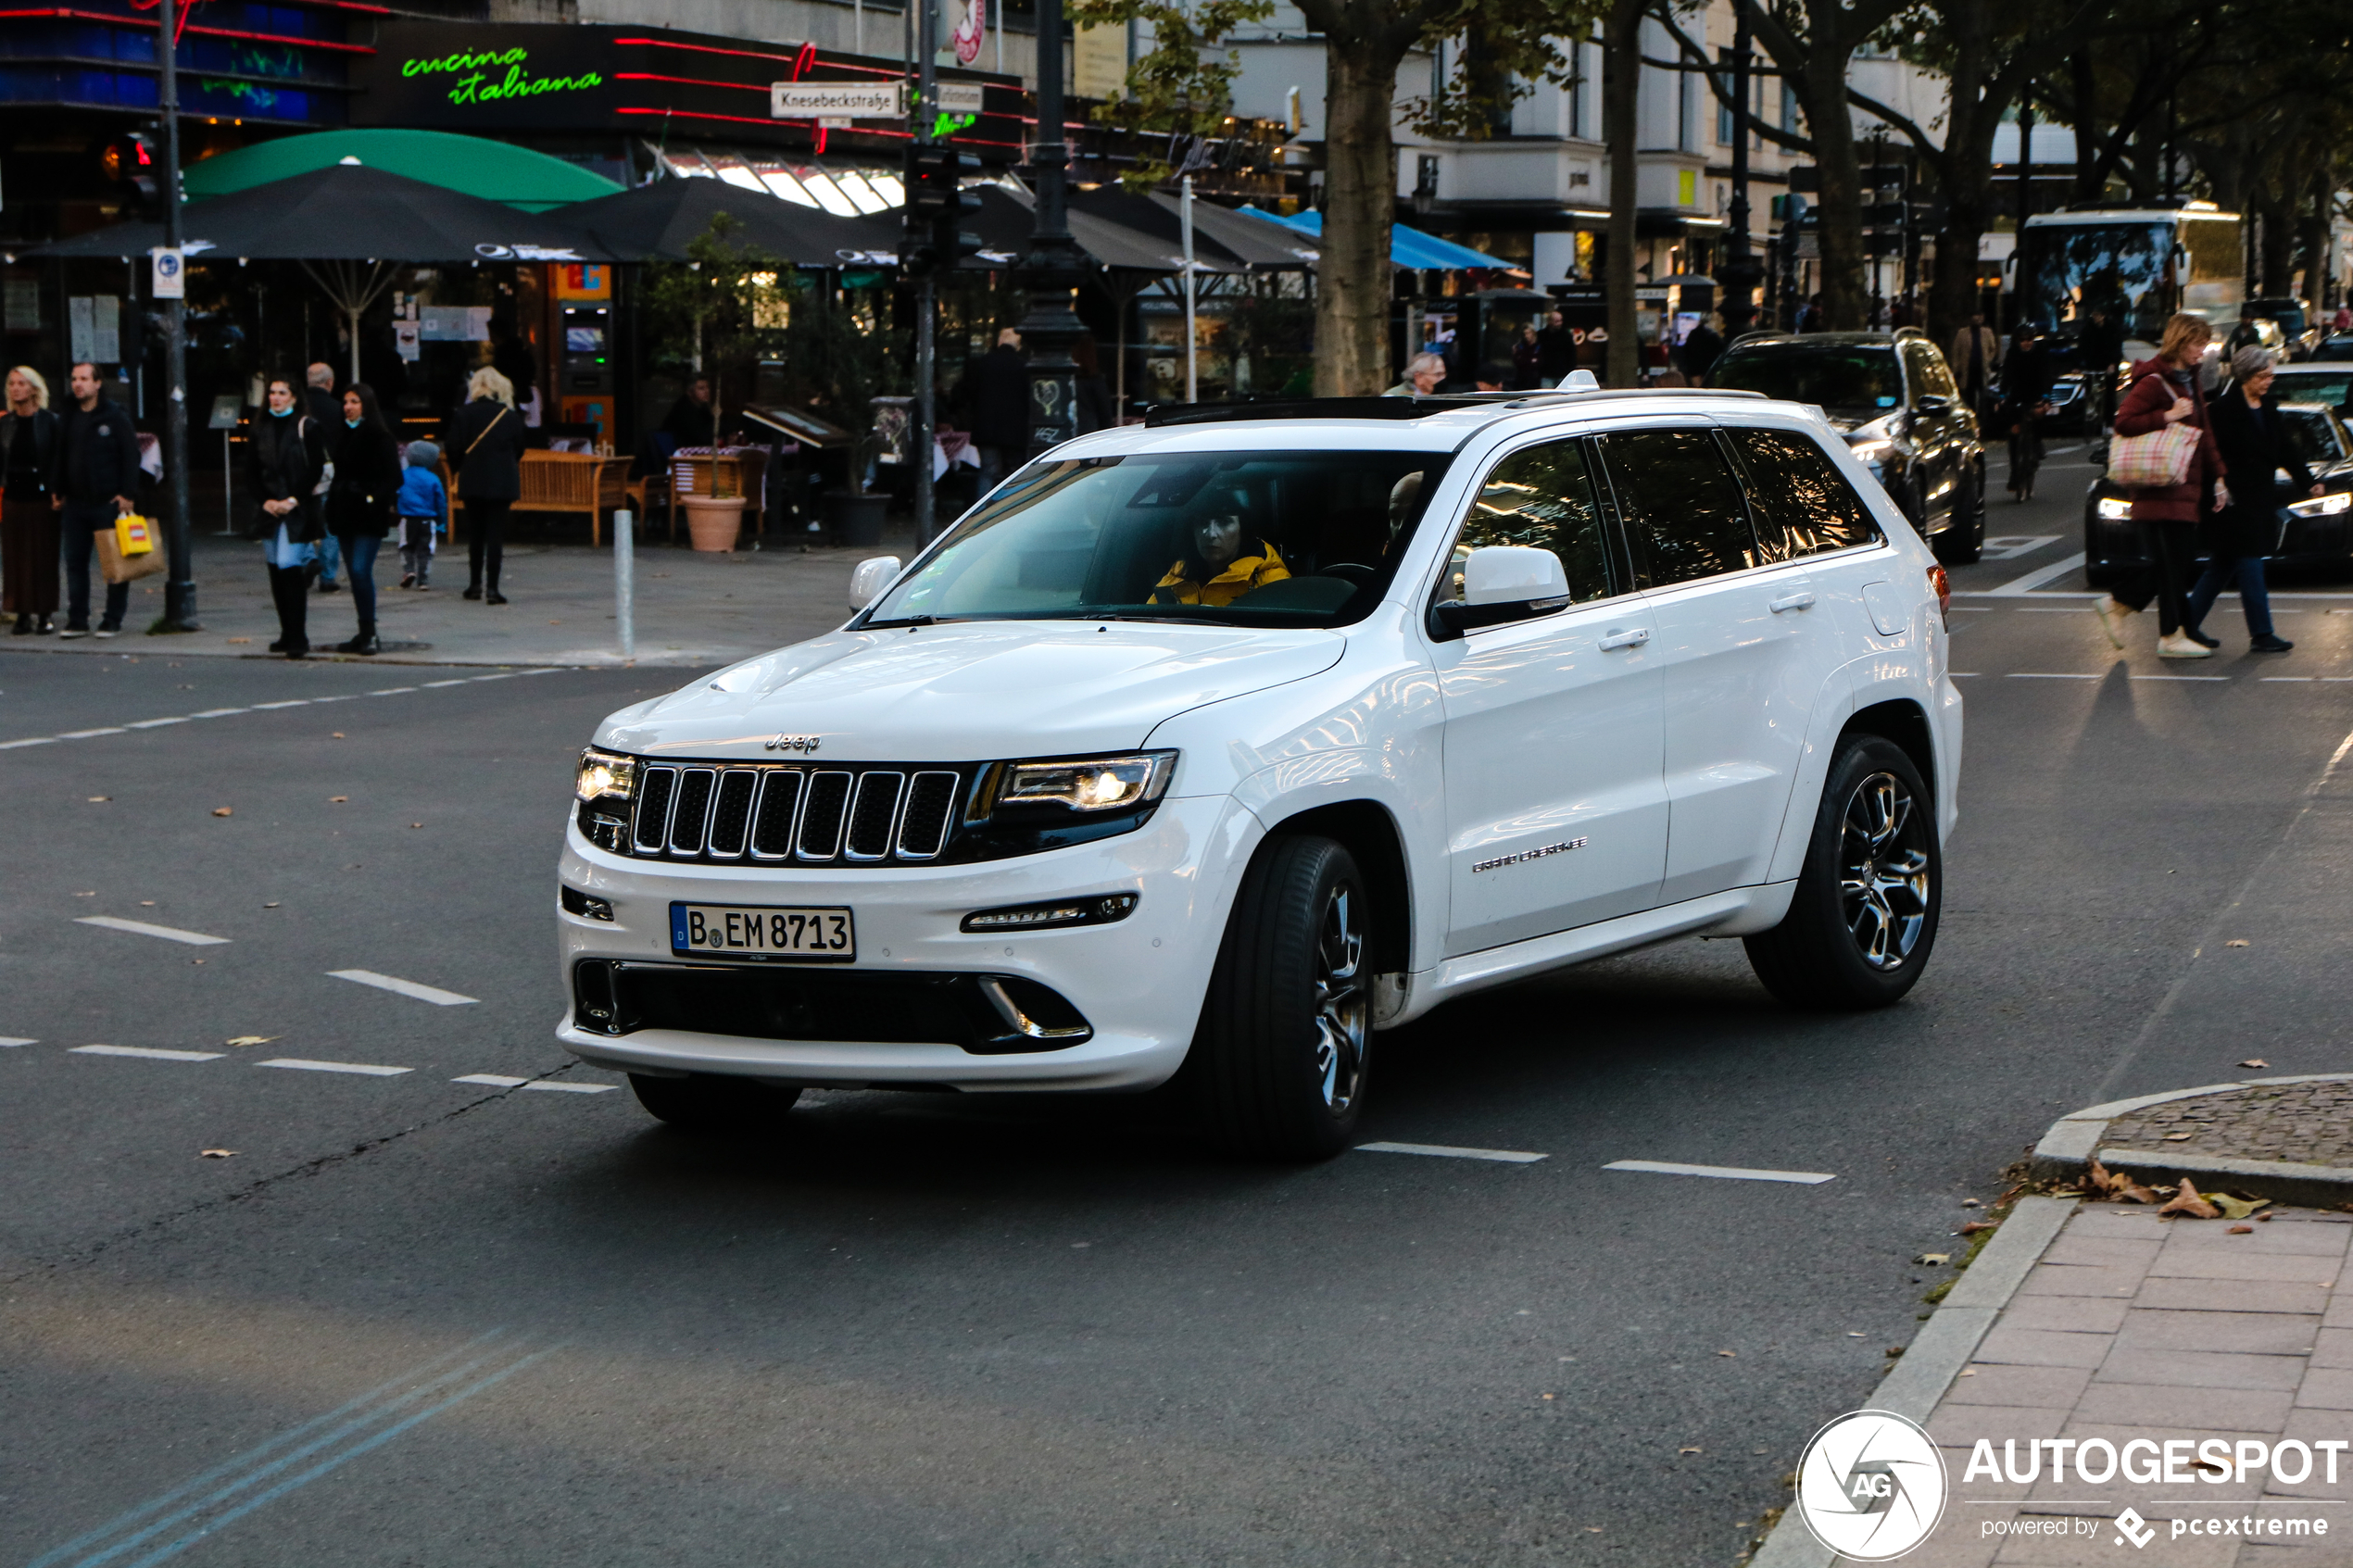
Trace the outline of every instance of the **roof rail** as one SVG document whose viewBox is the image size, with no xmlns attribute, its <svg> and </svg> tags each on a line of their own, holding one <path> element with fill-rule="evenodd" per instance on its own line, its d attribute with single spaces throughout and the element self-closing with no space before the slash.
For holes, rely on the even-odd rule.
<svg viewBox="0 0 2353 1568">
<path fill-rule="evenodd" d="M 1584 392 L 1539 391 L 1451 394 L 1416 397 L 1391 396 L 1252 400 L 1248 399 L 1189 405 L 1161 405 L 1148 410 L 1143 423 L 1149 428 L 1227 421 L 1294 419 L 1344 419 L 1405 420 L 1484 408 L 1511 410 L 1601 398 L 1646 397 L 1723 397 L 1763 398 L 1763 394 L 1744 390 L 1679 387 L 1656 387 Z"/>
</svg>

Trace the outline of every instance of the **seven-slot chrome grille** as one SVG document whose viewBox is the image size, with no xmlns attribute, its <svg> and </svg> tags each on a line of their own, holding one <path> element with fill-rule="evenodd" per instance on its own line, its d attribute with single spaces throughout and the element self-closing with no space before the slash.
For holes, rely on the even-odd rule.
<svg viewBox="0 0 2353 1568">
<path fill-rule="evenodd" d="M 964 791 L 965 771 L 937 767 L 871 765 L 647 764 L 638 771 L 634 811 L 628 822 L 626 851 L 635 857 L 717 863 L 882 864 L 924 862 L 937 859 L 947 845 Z"/>
</svg>

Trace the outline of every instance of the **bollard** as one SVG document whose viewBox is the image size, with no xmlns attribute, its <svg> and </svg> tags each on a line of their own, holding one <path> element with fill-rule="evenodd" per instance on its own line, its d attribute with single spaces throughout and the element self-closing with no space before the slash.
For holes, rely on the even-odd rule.
<svg viewBox="0 0 2353 1568">
<path fill-rule="evenodd" d="M 620 658 L 625 662 L 635 661 L 634 615 L 634 513 L 624 508 L 613 513 L 615 599 Z"/>
</svg>

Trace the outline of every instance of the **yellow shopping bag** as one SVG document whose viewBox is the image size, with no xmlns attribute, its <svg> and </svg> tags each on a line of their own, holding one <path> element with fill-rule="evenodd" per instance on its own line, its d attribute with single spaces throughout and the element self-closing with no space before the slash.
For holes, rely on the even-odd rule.
<svg viewBox="0 0 2353 1568">
<path fill-rule="evenodd" d="M 149 521 L 136 514 L 127 514 L 118 518 L 115 526 L 118 553 L 122 558 L 151 553 L 156 546 Z"/>
</svg>

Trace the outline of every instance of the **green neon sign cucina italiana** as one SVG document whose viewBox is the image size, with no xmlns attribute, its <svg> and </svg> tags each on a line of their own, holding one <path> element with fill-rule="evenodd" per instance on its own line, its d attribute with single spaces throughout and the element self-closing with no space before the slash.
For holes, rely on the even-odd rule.
<svg viewBox="0 0 2353 1568">
<path fill-rule="evenodd" d="M 459 53 L 434 58 L 412 58 L 403 62 L 401 72 L 404 77 L 449 74 L 461 77 L 447 94 L 456 104 L 489 103 L 539 95 L 547 93 L 585 90 L 603 85 L 603 76 L 592 71 L 574 76 L 530 76 L 527 72 L 527 49 L 518 47 L 505 50 Z M 491 72 L 503 66 L 504 78 L 492 80 Z"/>
</svg>

